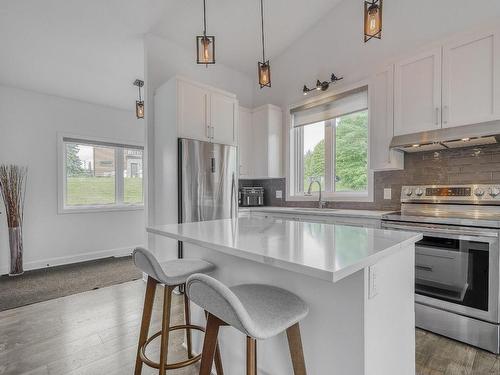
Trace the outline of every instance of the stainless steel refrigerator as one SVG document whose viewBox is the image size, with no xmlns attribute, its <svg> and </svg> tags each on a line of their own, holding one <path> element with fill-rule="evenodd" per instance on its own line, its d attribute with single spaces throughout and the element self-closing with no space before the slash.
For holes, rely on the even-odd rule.
<svg viewBox="0 0 500 375">
<path fill-rule="evenodd" d="M 178 142 L 178 206 L 179 210 L 178 215 L 179 223 L 184 223 L 211 220 L 230 218 L 237 216 L 238 202 L 237 194 L 238 188 L 237 161 L 237 147 L 181 138 Z M 183 257 L 182 242 L 179 242 L 179 258 Z"/>
</svg>

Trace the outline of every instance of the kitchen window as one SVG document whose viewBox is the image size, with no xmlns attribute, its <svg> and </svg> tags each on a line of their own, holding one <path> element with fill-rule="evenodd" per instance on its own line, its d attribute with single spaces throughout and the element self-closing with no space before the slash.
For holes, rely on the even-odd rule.
<svg viewBox="0 0 500 375">
<path fill-rule="evenodd" d="M 60 212 L 99 211 L 104 211 L 128 209 L 142 209 L 144 204 L 143 191 L 143 147 L 138 145 L 108 142 L 68 137 L 60 137 L 60 187 L 59 202 Z"/>
<path fill-rule="evenodd" d="M 291 110 L 292 124 L 290 136 L 290 158 L 291 172 L 290 184 L 291 198 L 304 199 L 312 180 L 318 180 L 321 184 L 325 197 L 330 200 L 340 200 L 369 199 L 372 181 L 368 166 L 369 120 L 368 109 L 367 88 L 364 87 L 317 102 L 306 104 Z M 311 187 L 311 191 L 315 196 L 319 189 L 318 184 L 314 183 Z"/>
</svg>

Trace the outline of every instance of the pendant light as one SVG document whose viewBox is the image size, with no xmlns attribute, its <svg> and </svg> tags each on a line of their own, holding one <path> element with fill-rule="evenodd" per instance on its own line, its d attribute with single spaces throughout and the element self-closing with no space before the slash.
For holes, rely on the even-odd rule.
<svg viewBox="0 0 500 375">
<path fill-rule="evenodd" d="M 373 0 L 371 1 L 365 1 L 364 6 L 364 35 L 365 43 L 369 40 L 373 38 L 381 39 L 382 31 L 382 6 L 383 0 Z"/>
<path fill-rule="evenodd" d="M 264 24 L 264 19 L 263 0 L 260 0 L 261 10 L 261 25 L 262 47 L 262 51 L 263 57 L 262 62 L 258 62 L 258 68 L 259 84 L 261 89 L 264 87 L 271 87 L 271 74 L 269 60 L 266 61 L 265 56 L 265 47 Z"/>
<path fill-rule="evenodd" d="M 139 100 L 136 101 L 136 115 L 137 119 L 144 119 L 145 111 L 144 101 L 142 99 L 141 93 L 141 89 L 144 85 L 144 81 L 137 79 L 136 79 L 133 84 L 138 87 L 139 95 Z"/>
<path fill-rule="evenodd" d="M 204 24 L 203 35 L 196 37 L 197 49 L 197 64 L 202 64 L 206 65 L 211 64 L 215 64 L 215 36 L 207 36 L 206 31 L 206 0 L 203 0 L 203 10 Z"/>
</svg>

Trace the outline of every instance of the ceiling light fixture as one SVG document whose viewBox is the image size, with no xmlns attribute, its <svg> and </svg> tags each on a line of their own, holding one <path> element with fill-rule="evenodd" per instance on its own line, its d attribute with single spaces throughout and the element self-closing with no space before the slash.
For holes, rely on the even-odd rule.
<svg viewBox="0 0 500 375">
<path fill-rule="evenodd" d="M 204 24 L 203 35 L 196 37 L 197 51 L 197 64 L 205 64 L 208 68 L 208 64 L 215 64 L 215 36 L 207 36 L 206 31 L 206 0 L 203 0 L 203 14 Z"/>
<path fill-rule="evenodd" d="M 144 119 L 145 111 L 144 101 L 142 99 L 141 93 L 141 89 L 144 85 L 144 81 L 140 80 L 141 79 L 136 79 L 133 84 L 133 85 L 138 87 L 139 95 L 139 100 L 136 101 L 136 115 L 137 119 Z"/>
<path fill-rule="evenodd" d="M 305 84 L 303 87 L 303 94 L 306 95 L 310 92 L 313 91 L 325 91 L 329 89 L 330 84 L 331 84 L 343 79 L 343 77 L 337 77 L 333 72 L 330 78 L 330 81 L 325 81 L 321 82 L 320 80 L 317 80 L 316 85 L 314 88 L 308 88 Z"/>
<path fill-rule="evenodd" d="M 373 38 L 381 39 L 382 31 L 382 12 L 383 0 L 374 0 L 370 1 L 364 1 L 364 39 L 365 43 Z"/>
<path fill-rule="evenodd" d="M 258 68 L 259 84 L 261 89 L 264 87 L 271 87 L 271 77 L 270 64 L 268 59 L 266 62 L 265 55 L 265 44 L 264 23 L 264 19 L 263 0 L 260 0 L 261 12 L 261 25 L 262 47 L 262 51 L 263 57 L 262 62 L 258 62 Z"/>
</svg>

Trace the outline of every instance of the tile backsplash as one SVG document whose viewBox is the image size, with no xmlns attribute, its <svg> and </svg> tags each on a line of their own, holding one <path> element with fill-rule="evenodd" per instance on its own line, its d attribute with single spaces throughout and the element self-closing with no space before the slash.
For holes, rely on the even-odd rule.
<svg viewBox="0 0 500 375">
<path fill-rule="evenodd" d="M 327 207 L 332 208 L 372 209 L 385 210 L 398 210 L 400 205 L 401 186 L 406 185 L 445 184 L 500 183 L 500 144 L 454 149 L 409 154 L 405 154 L 405 170 L 389 171 L 374 172 L 374 202 L 327 202 Z M 286 201 L 286 182 L 284 178 L 276 179 L 240 180 L 240 186 L 262 186 L 265 190 L 265 205 L 272 206 L 316 207 L 317 203 L 308 201 L 298 202 Z M 390 200 L 384 199 L 384 188 L 392 188 L 392 196 Z M 282 190 L 283 198 L 279 199 L 275 198 L 277 190 Z"/>
</svg>

